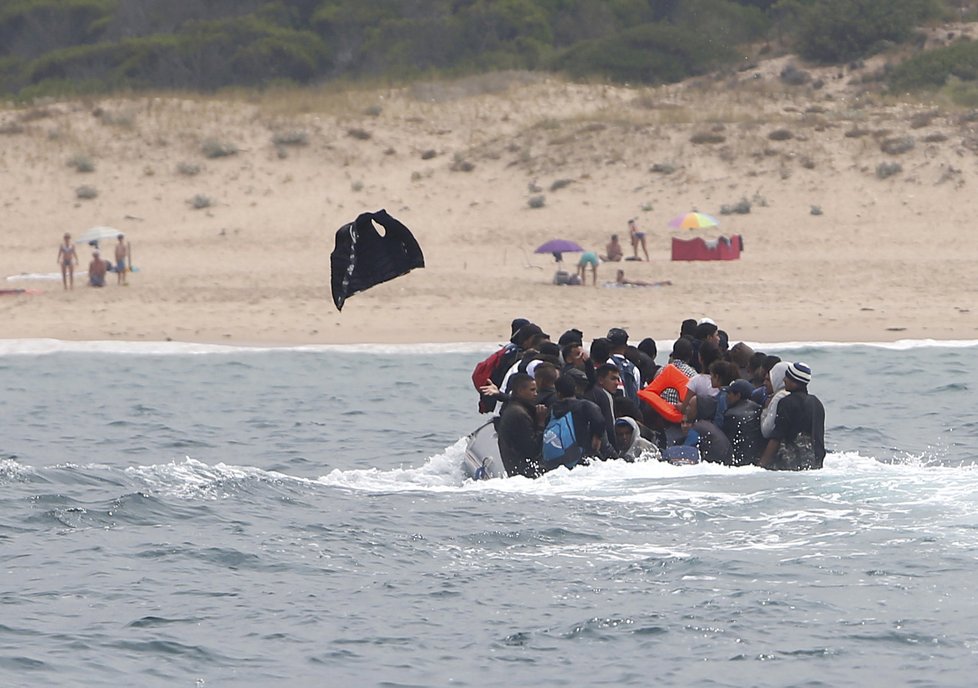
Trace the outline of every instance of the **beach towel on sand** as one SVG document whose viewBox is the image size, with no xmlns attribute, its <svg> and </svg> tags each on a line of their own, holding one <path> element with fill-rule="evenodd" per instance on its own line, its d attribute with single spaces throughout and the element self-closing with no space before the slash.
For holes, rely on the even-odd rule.
<svg viewBox="0 0 978 688">
<path fill-rule="evenodd" d="M 409 229 L 382 209 L 374 213 L 363 213 L 353 222 L 346 224 L 337 231 L 335 247 L 331 255 L 331 281 L 332 297 L 337 309 L 341 311 L 346 299 L 353 295 L 376 285 L 406 274 L 414 268 L 424 268 L 424 258 L 420 246 Z M 381 237 L 373 222 L 383 227 L 386 233 Z"/>
</svg>

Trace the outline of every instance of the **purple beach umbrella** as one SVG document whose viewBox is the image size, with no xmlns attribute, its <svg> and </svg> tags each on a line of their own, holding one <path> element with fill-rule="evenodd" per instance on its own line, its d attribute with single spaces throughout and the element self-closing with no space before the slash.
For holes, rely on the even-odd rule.
<svg viewBox="0 0 978 688">
<path fill-rule="evenodd" d="M 555 253 L 565 253 L 582 252 L 585 250 L 576 243 L 572 241 L 560 239 L 551 239 L 540 246 L 533 252 L 538 254 Z"/>
</svg>

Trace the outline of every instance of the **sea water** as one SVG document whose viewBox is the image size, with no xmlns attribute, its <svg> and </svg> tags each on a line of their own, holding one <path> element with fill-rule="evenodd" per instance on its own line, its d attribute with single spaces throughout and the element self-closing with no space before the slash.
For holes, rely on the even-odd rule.
<svg viewBox="0 0 978 688">
<path fill-rule="evenodd" d="M 466 482 L 460 468 L 465 434 L 481 423 L 468 374 L 491 347 L 450 347 L 247 350 L 217 347 L 0 341 L 0 685 L 7 686 L 565 686 L 972 686 L 978 662 L 978 379 L 975 343 L 904 343 L 892 346 L 786 345 L 763 348 L 813 366 L 812 390 L 825 404 L 828 455 L 823 471 L 783 474 L 756 469 L 610 462 L 530 479 Z"/>
</svg>

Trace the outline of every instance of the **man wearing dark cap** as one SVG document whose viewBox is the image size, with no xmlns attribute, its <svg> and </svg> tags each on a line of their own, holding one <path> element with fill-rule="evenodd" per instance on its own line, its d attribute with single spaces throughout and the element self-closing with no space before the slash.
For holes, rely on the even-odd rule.
<svg viewBox="0 0 978 688">
<path fill-rule="evenodd" d="M 641 376 L 637 367 L 625 355 L 628 344 L 628 332 L 621 328 L 613 328 L 608 331 L 607 338 L 610 344 L 610 353 L 608 361 L 618 368 L 622 385 L 621 389 L 625 397 L 636 403 L 638 402 L 637 392 L 641 387 Z"/>
<path fill-rule="evenodd" d="M 515 337 L 521 328 L 527 325 L 531 324 L 529 320 L 524 318 L 515 318 L 511 324 L 511 341 L 515 342 Z"/>
<path fill-rule="evenodd" d="M 762 454 L 766 443 L 761 432 L 761 406 L 750 399 L 754 389 L 753 385 L 746 379 L 737 379 L 726 388 L 727 407 L 723 414 L 722 428 L 730 442 L 732 451 L 731 464 L 737 466 L 754 464 Z"/>
<path fill-rule="evenodd" d="M 476 366 L 472 376 L 473 383 L 480 394 L 479 409 L 480 413 L 488 413 L 495 410 L 499 391 L 503 386 L 503 380 L 514 364 L 520 361 L 528 344 L 533 344 L 538 339 L 542 341 L 548 338 L 542 333 L 542 329 L 523 318 L 516 318 L 512 322 L 513 333 L 509 342 Z M 495 392 L 487 392 L 486 389 L 495 389 Z"/>
<path fill-rule="evenodd" d="M 789 364 L 785 374 L 784 385 L 789 394 L 781 400 L 778 406 L 774 431 L 759 461 L 759 466 L 772 470 L 809 470 L 822 468 L 825 455 L 824 436 L 824 407 L 818 398 L 808 393 L 808 386 L 812 377 L 811 367 L 801 361 Z"/>
</svg>

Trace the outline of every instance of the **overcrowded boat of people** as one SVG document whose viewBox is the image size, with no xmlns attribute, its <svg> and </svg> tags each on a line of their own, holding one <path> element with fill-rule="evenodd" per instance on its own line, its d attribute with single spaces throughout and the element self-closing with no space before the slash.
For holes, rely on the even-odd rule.
<svg viewBox="0 0 978 688">
<path fill-rule="evenodd" d="M 538 324 L 519 318 L 513 321 L 511 340 L 475 366 L 471 379 L 479 394 L 479 410 L 491 418 L 468 436 L 462 470 L 474 480 L 520 476 L 535 478 L 559 468 L 570 469 L 596 461 L 665 461 L 675 464 L 690 464 L 702 461 L 734 466 L 756 465 L 771 470 L 809 470 L 822 468 L 824 458 L 824 406 L 808 389 L 813 375 L 810 365 L 755 351 L 743 341 L 730 346 L 728 335 L 710 318 L 684 320 L 665 365 L 656 364 L 657 346 L 649 337 L 633 345 L 628 332 L 617 326 L 585 346 L 583 332 L 569 328 L 554 343 Z"/>
</svg>

